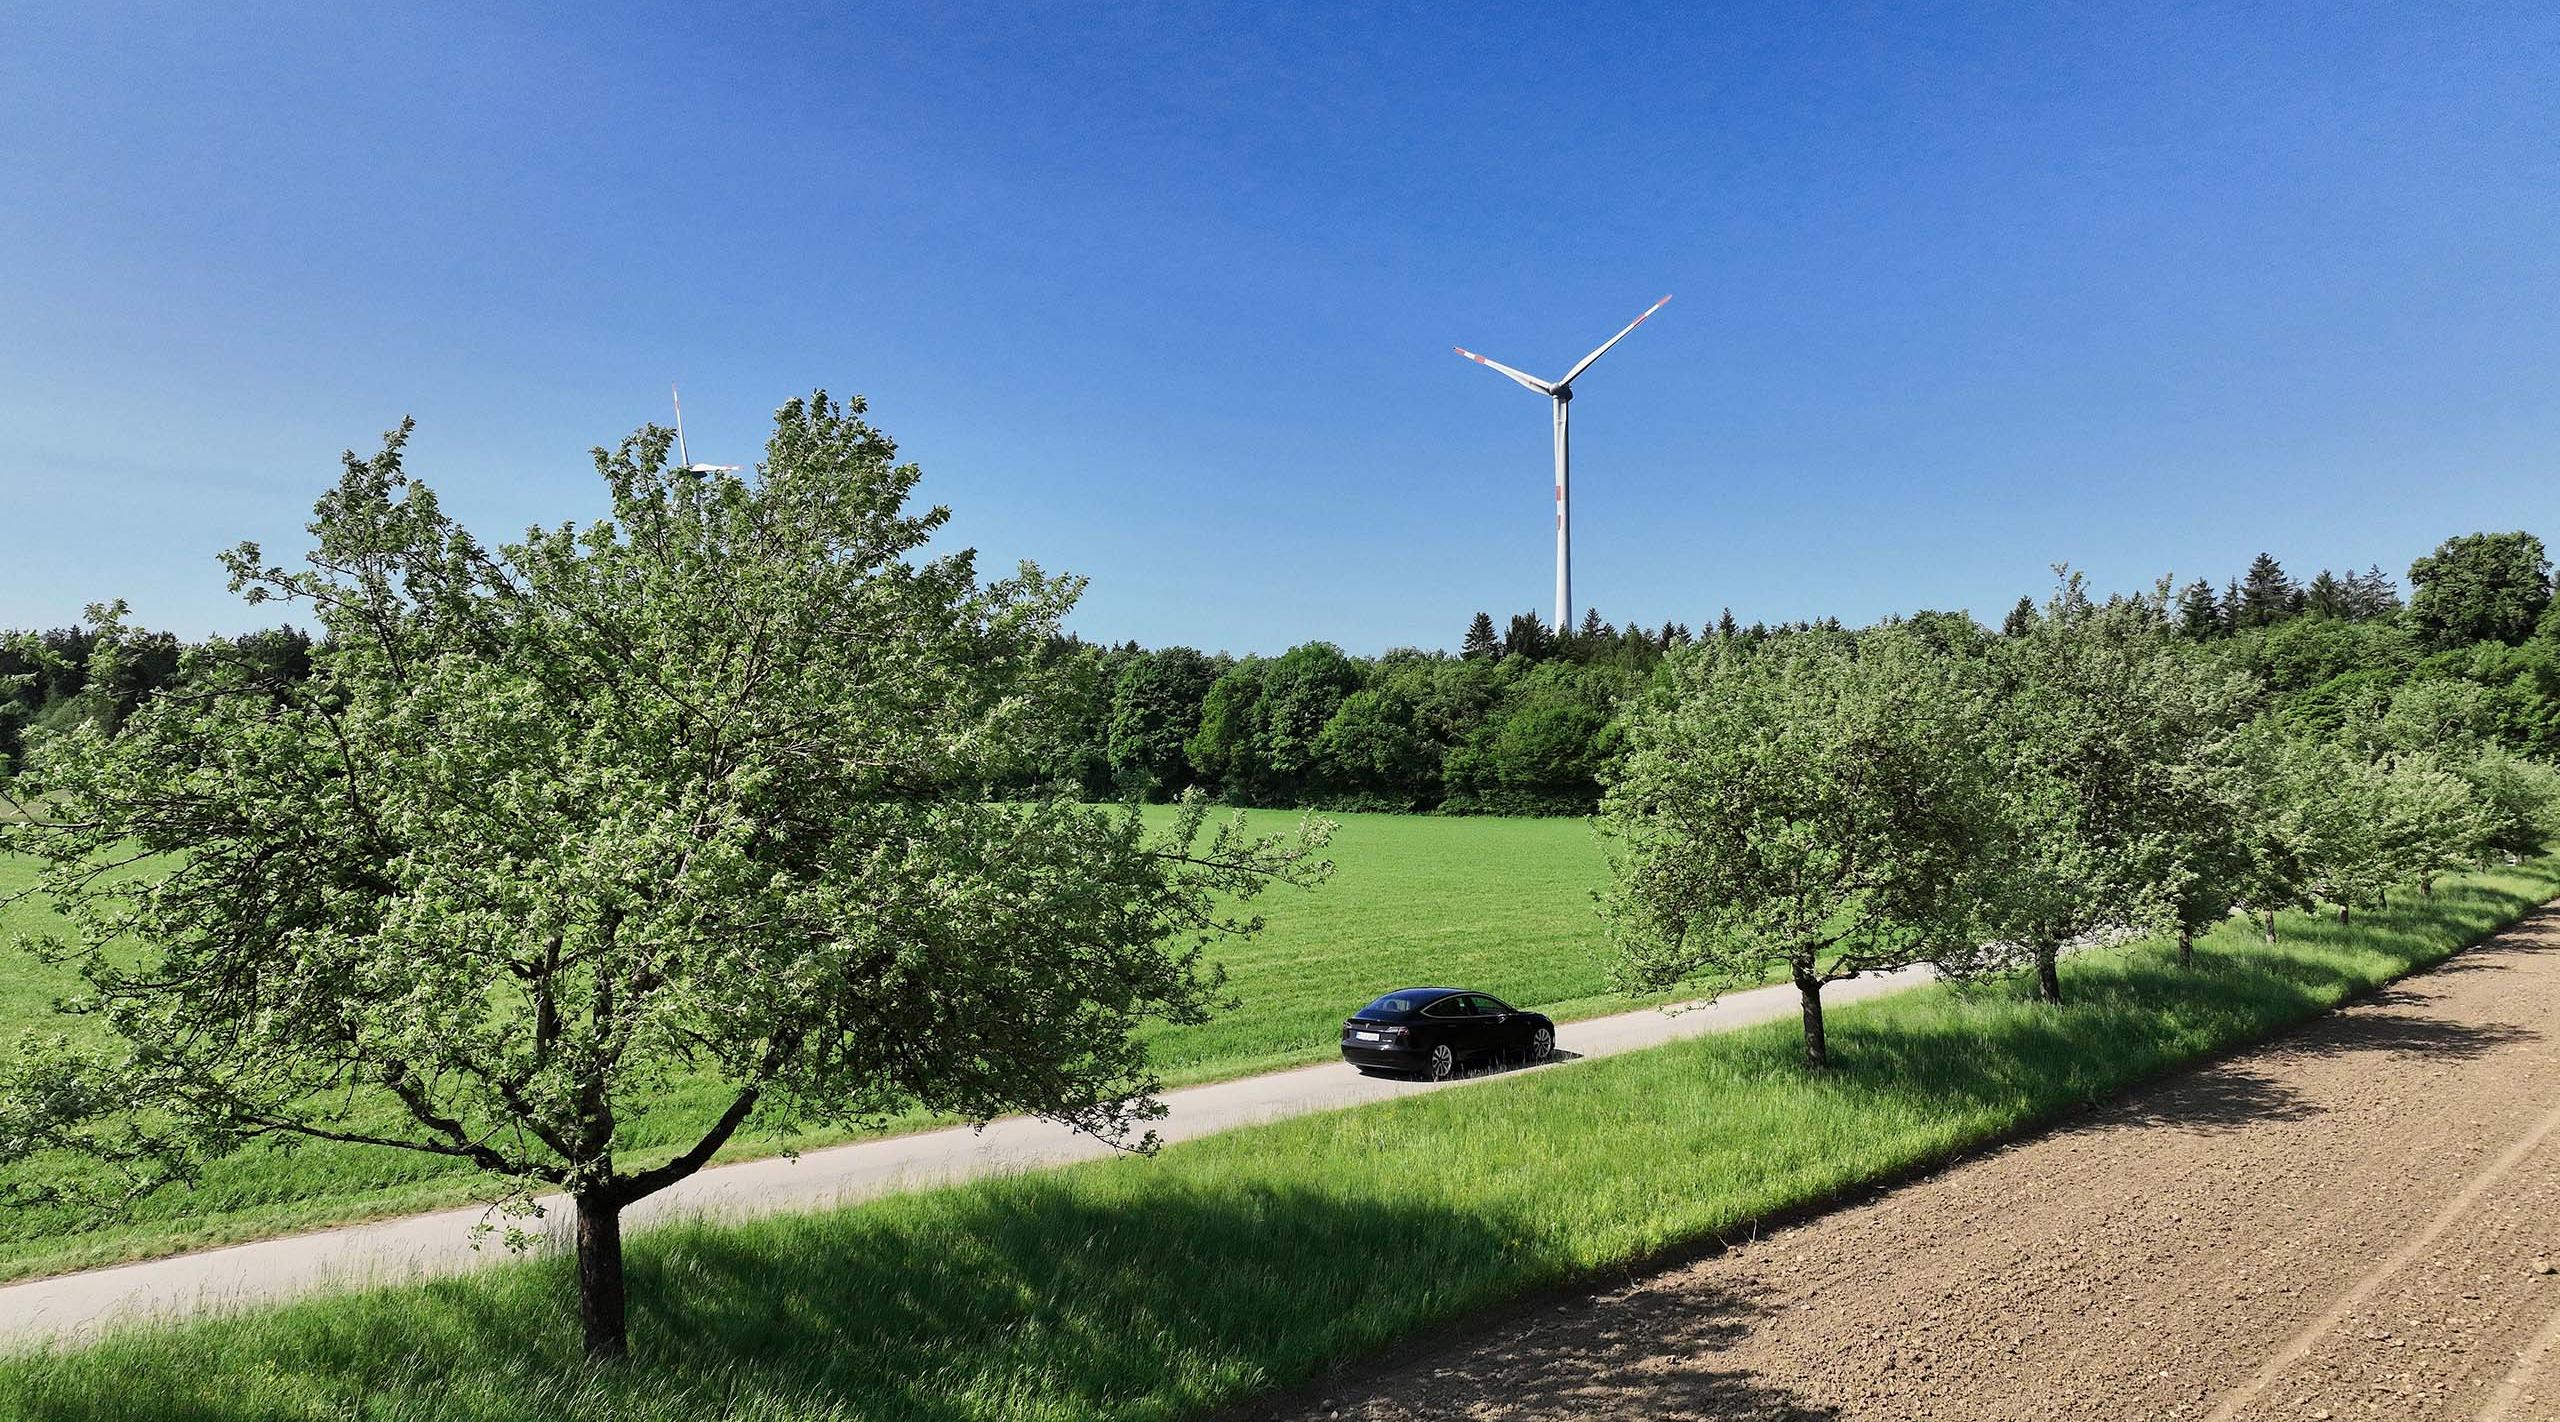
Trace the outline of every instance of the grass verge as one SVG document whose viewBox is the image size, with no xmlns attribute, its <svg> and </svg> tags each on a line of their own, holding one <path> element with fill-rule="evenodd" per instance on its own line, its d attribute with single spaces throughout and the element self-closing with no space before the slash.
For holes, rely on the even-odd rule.
<svg viewBox="0 0 2560 1422">
<path fill-rule="evenodd" d="M 2236 923 L 2204 941 L 2199 968 L 2182 972 L 2156 944 L 2066 962 L 2067 1007 L 2046 1010 L 2011 992 L 1917 991 L 1837 1011 L 1832 1035 L 1842 1068 L 1817 1078 L 1800 1070 L 1792 1024 L 1759 1028 L 1494 1083 L 1234 1132 L 1133 1159 L 1012 1177 L 736 1227 L 675 1227 L 639 1237 L 632 1252 L 637 1367 L 597 1371 L 578 1361 L 568 1270 L 552 1259 L 216 1320 L 139 1329 L 77 1350 L 0 1359 L 0 1414 L 38 1418 L 761 1419 L 1171 1419 L 1227 1406 L 1524 1293 L 1659 1256 L 1926 1166 L 2098 1101 L 2182 1063 L 2253 1041 L 2485 937 L 2560 891 L 2560 858 L 2448 883 L 2435 897 L 2339 923 L 2292 916 L 2278 947 L 2262 948 Z"/>
</svg>

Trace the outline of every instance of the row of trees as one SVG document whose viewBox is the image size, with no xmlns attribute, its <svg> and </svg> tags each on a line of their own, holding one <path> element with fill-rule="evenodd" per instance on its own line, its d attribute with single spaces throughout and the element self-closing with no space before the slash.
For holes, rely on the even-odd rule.
<svg viewBox="0 0 2560 1422">
<path fill-rule="evenodd" d="M 1063 642 L 1052 651 L 1064 689 L 1039 749 L 1015 768 L 1007 784 L 1018 792 L 1062 780 L 1089 798 L 1171 798 L 1195 786 L 1229 803 L 1458 812 L 1588 813 L 1598 805 L 1603 770 L 1620 747 L 1619 713 L 1669 658 L 1694 645 L 1743 645 L 1844 631 L 1837 622 L 1739 626 L 1728 612 L 1698 633 L 1683 624 L 1612 626 L 1595 612 L 1562 635 L 1526 612 L 1498 631 L 1492 616 L 1477 613 L 1454 654 L 1406 649 L 1357 659 L 1328 643 L 1307 643 L 1276 657 L 1229 658 L 1179 646 L 1153 650 Z M 2411 602 L 2382 571 L 2318 575 L 2300 587 L 2266 554 L 2221 595 L 2202 580 L 2156 599 L 2161 632 L 2262 683 L 2272 706 L 2307 730 L 2334 731 L 2407 682 L 2454 682 L 2483 733 L 2520 752 L 2560 755 L 2560 621 L 2548 624 L 2552 579 L 2538 539 L 2519 532 L 2453 538 L 2414 566 Z M 2022 599 L 2000 629 L 2003 638 L 2025 637 L 2043 617 L 2033 599 Z M 1916 614 L 1955 639 L 1985 635 L 1963 614 Z"/>
<path fill-rule="evenodd" d="M 982 786 L 1013 798 L 1063 787 L 1088 799 L 1172 799 L 1195 787 L 1230 804 L 1529 814 L 1583 814 L 1598 806 L 1603 768 L 1618 749 L 1617 714 L 1671 652 L 1703 642 L 1743 642 L 1842 629 L 1838 622 L 1741 625 L 1727 612 L 1695 632 L 1682 623 L 1612 625 L 1595 612 L 1561 633 L 1529 611 L 1500 628 L 1483 612 L 1472 618 L 1456 654 L 1404 649 L 1364 659 L 1317 641 L 1276 656 L 1235 658 L 1182 647 L 1098 646 L 1061 634 L 1046 649 L 1040 727 Z M 2173 631 L 2259 678 L 2278 708 L 2308 729 L 2337 731 L 2367 701 L 2410 681 L 2463 682 L 2476 689 L 2471 708 L 2498 740 L 2525 753 L 2560 757 L 2560 625 L 2546 627 L 2552 584 L 2540 541 L 2525 533 L 2456 537 L 2413 565 L 2410 602 L 2382 571 L 2318 575 L 2300 586 L 2267 554 L 2218 595 L 2208 581 L 2189 582 L 2164 610 Z M 0 765 L 20 761 L 26 735 L 84 723 L 117 729 L 136 705 L 179 677 L 184 646 L 164 633 L 121 648 L 110 676 L 91 672 L 92 628 L 68 628 L 0 642 Z M 288 680 L 308 673 L 313 647 L 305 633 L 284 627 L 228 641 L 229 654 Z M 2022 598 L 2001 629 L 2015 637 L 2039 616 L 2034 600 Z"/>
<path fill-rule="evenodd" d="M 1214 657 L 1191 649 L 1060 647 L 1062 697 L 1053 707 L 1048 733 L 1002 787 L 1019 792 L 1064 782 L 1086 797 L 1172 799 L 1194 788 L 1233 804 L 1532 814 L 1587 812 L 1596 801 L 1610 718 L 1661 655 L 1648 640 L 1644 656 L 1618 652 L 1588 661 L 1555 655 L 1474 658 L 1408 650 L 1355 659 L 1331 643 L 1307 643 L 1276 657 Z"/>
<path fill-rule="evenodd" d="M 2327 903 L 2346 916 L 2406 885 L 2430 894 L 2437 874 L 2494 856 L 2535 852 L 2560 830 L 2560 771 L 2507 749 L 2472 682 L 2421 679 L 2354 698 L 2331 726 L 2286 715 L 2264 680 L 2222 649 L 2185 636 L 2171 587 L 2095 605 L 2074 575 L 2046 603 L 1995 637 L 1953 618 L 1769 639 L 1718 639 L 1674 655 L 1626 713 L 1601 817 L 1616 870 L 1606 905 L 1628 987 L 1754 983 L 1781 971 L 1801 990 L 1807 1059 L 1825 1063 L 1821 988 L 1844 977 L 1925 962 L 1957 975 L 2027 970 L 2048 1002 L 2061 1000 L 2058 959 L 2075 945 L 2152 932 L 2174 932 L 2186 958 L 2197 934 L 2238 912 L 2255 916 L 2272 942 L 2278 910 Z"/>
</svg>

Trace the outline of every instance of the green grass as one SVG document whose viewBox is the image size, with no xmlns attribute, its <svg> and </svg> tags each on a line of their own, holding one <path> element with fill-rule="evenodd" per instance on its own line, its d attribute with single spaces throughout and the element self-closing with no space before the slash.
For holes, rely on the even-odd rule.
<svg viewBox="0 0 2560 1422">
<path fill-rule="evenodd" d="M 1148 1038 L 1167 1081 L 1178 1086 L 1330 1058 L 1341 1017 L 1379 991 L 1437 981 L 1480 987 L 1567 1019 L 1629 1006 L 1607 993 L 1600 927 L 1590 896 L 1606 872 L 1588 824 L 1570 819 L 1443 818 L 1340 814 L 1333 880 L 1313 892 L 1275 890 L 1256 903 L 1269 922 L 1265 933 L 1223 951 L 1237 1007 L 1200 1026 L 1157 1029 Z M 89 1228 L 68 1213 L 27 1209 L 0 1221 L 0 1279 L 78 1268 L 477 1199 L 475 1177 L 442 1158 L 370 1147 L 309 1146 L 287 1154 L 261 1148 L 213 1165 L 196 1190 L 160 1194 L 113 1227 Z M 638 1164 L 664 1157 L 696 1137 L 728 1099 L 712 1082 L 681 1083 L 627 1122 L 620 1144 Z M 50 1003 L 75 983 L 70 976 L 0 947 L 0 1040 L 25 1029 L 85 1028 L 56 1018 Z M 753 1124 L 721 1157 L 735 1159 L 845 1140 L 844 1131 L 785 1132 Z M 32 904 L 0 910 L 0 939 L 48 926 L 50 913 Z M 0 859 L 0 893 L 23 886 L 33 874 L 30 861 Z M 1258 830 L 1289 830 L 1296 813 L 1249 812 Z M 898 1123 L 902 1129 L 935 1124 L 918 1116 Z"/>
<path fill-rule="evenodd" d="M 633 1247 L 636 1367 L 598 1371 L 578 1361 L 568 1268 L 557 1259 L 507 1265 L 467 1278 L 347 1295 L 226 1319 L 140 1329 L 74 1351 L 0 1359 L 0 1415 L 44 1418 L 764 1419 L 1175 1419 L 1234 1404 L 1507 1299 L 1693 1245 L 2063 1115 L 2201 1055 L 2250 1042 L 2479 939 L 2560 891 L 2560 858 L 2446 884 L 2435 897 L 2340 924 L 2290 915 L 2273 950 L 2234 924 L 2204 940 L 2199 968 L 2182 972 L 2158 944 L 2074 957 L 2063 968 L 2070 1005 L 2043 1009 L 2011 990 L 1924 989 L 1835 1012 L 1836 1072 L 1807 1075 L 1791 1023 L 1230 1133 L 1137 1158 L 1041 1172 L 736 1227 L 682 1226 L 639 1236 Z"/>
</svg>

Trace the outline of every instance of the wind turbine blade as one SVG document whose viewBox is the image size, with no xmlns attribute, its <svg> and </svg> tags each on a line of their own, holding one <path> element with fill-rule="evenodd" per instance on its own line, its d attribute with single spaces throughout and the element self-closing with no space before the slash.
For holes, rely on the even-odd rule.
<svg viewBox="0 0 2560 1422">
<path fill-rule="evenodd" d="M 1458 354 L 1507 376 L 1520 384 L 1541 394 L 1552 395 L 1555 387 L 1515 369 L 1460 347 L 1453 347 Z"/>
<path fill-rule="evenodd" d="M 675 432 L 679 447 L 679 468 L 690 467 L 691 463 L 685 441 L 682 424 L 680 390 L 671 383 L 671 398 L 674 406 Z"/>
<path fill-rule="evenodd" d="M 1621 331 L 1581 360 L 1556 385 L 1568 386 L 1613 346 L 1634 330 L 1672 298 L 1668 293 Z"/>
</svg>

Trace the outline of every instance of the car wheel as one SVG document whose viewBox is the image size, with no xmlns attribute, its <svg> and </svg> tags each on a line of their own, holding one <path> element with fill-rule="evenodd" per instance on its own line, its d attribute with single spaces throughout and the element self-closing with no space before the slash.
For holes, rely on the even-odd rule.
<svg viewBox="0 0 2560 1422">
<path fill-rule="evenodd" d="M 1448 1044 L 1444 1043 L 1434 1047 L 1426 1069 L 1429 1078 L 1436 1081 L 1449 1079 L 1455 1073 L 1456 1061 L 1454 1052 Z"/>
<path fill-rule="evenodd" d="M 1552 1029 L 1541 1027 L 1532 1034 L 1529 1047 L 1529 1057 L 1532 1062 L 1545 1062 L 1552 1058 L 1554 1051 L 1554 1034 Z"/>
</svg>

